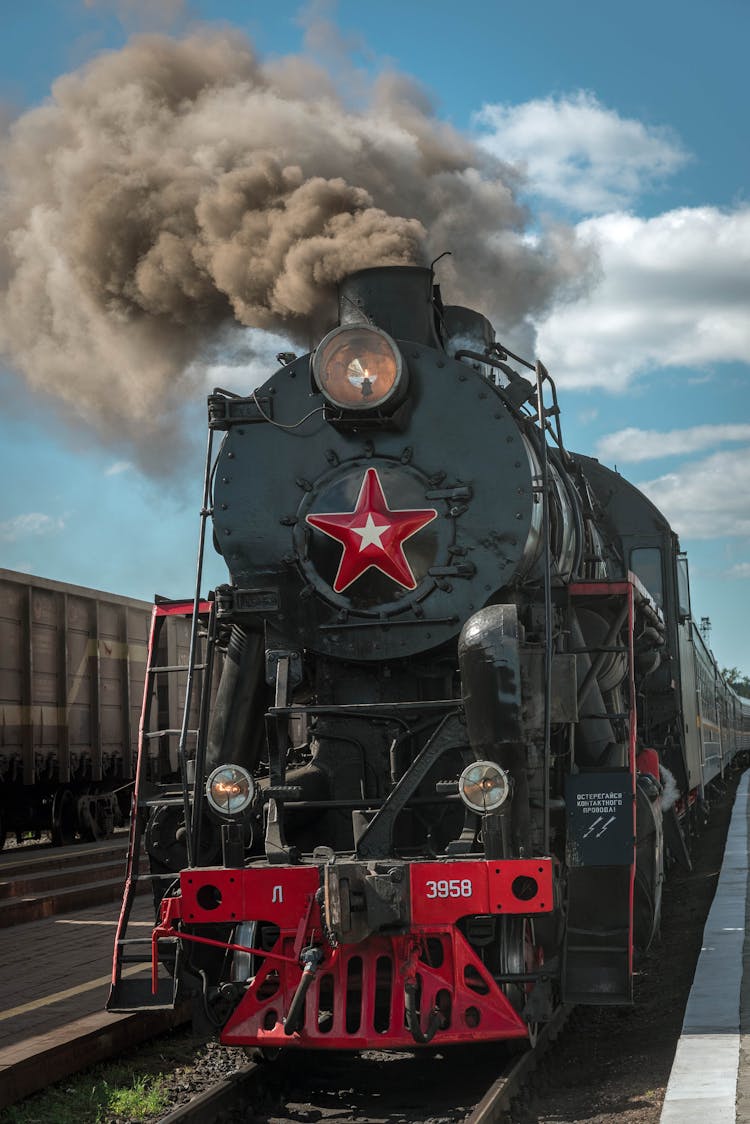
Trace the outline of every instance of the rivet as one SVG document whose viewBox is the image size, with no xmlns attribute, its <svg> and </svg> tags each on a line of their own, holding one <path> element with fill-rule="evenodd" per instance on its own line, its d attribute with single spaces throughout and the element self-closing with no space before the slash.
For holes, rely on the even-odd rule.
<svg viewBox="0 0 750 1124">
<path fill-rule="evenodd" d="M 233 459 L 235 454 L 231 451 L 227 453 L 228 460 L 229 459 Z"/>
<path fill-rule="evenodd" d="M 227 529 L 224 530 L 225 537 L 231 535 L 231 530 L 227 528 Z"/>
</svg>

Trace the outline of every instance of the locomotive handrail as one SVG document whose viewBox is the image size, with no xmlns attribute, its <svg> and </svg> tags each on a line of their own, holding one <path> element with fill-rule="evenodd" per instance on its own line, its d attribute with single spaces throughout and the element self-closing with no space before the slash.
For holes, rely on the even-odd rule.
<svg viewBox="0 0 750 1124">
<path fill-rule="evenodd" d="M 357 800 L 333 799 L 325 799 L 311 800 L 285 797 L 284 805 L 291 805 L 298 809 L 309 809 L 318 808 L 328 810 L 371 810 L 383 807 L 387 798 L 381 797 L 361 798 Z M 403 807 L 441 805 L 447 801 L 455 804 L 461 800 L 457 791 L 453 793 L 437 793 L 433 796 L 411 797 Z"/>
<path fill-rule="evenodd" d="M 186 748 L 189 731 L 190 712 L 195 671 L 199 620 L 201 613 L 201 588 L 207 519 L 211 512 L 209 507 L 211 486 L 213 429 L 209 426 L 208 431 L 198 547 L 195 589 L 192 614 L 183 716 L 178 746 L 178 760 L 185 818 L 185 824 L 190 826 L 185 835 L 188 868 L 194 865 L 194 856 L 197 852 L 197 834 L 200 816 L 191 814 L 191 794 L 189 785 Z M 196 768 L 193 787 L 198 788 L 201 779 Z M 195 800 L 196 809 L 199 803 Z"/>
<path fill-rule="evenodd" d="M 302 704 L 295 704 L 283 707 L 272 706 L 267 709 L 266 714 L 274 717 L 307 714 L 331 714 L 380 712 L 389 713 L 394 711 L 403 710 L 454 709 L 457 713 L 463 706 L 463 701 L 459 697 L 454 699 L 377 702 L 358 704 L 332 704 L 325 706 L 309 706 Z"/>
<path fill-rule="evenodd" d="M 200 798 L 205 770 L 205 760 L 207 741 L 208 719 L 213 671 L 217 622 L 215 600 L 211 604 L 206 644 L 206 653 L 202 686 L 195 754 L 193 808 L 193 818 L 191 826 L 194 844 L 194 854 L 201 855 L 201 826 L 203 821 Z M 202 665 L 196 665 L 197 670 Z"/>
</svg>

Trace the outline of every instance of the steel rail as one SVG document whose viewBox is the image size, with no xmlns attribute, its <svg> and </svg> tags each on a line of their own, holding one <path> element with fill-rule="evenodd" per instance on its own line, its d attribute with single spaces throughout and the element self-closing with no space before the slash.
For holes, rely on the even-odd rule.
<svg viewBox="0 0 750 1124">
<path fill-rule="evenodd" d="M 514 1060 L 508 1069 L 496 1079 L 465 1120 L 465 1124 L 500 1124 L 511 1104 L 560 1032 L 572 1009 L 564 1006 L 558 1008 L 552 1018 L 540 1032 L 535 1046 Z M 195 1097 L 188 1103 L 178 1106 L 159 1120 L 157 1124 L 213 1124 L 219 1114 L 235 1108 L 262 1083 L 268 1067 L 250 1062 Z"/>
<path fill-rule="evenodd" d="M 533 1073 L 541 1059 L 546 1053 L 559 1034 L 573 1008 L 563 1005 L 558 1008 L 548 1023 L 540 1030 L 536 1046 L 518 1057 L 507 1071 L 497 1078 L 485 1095 L 466 1119 L 465 1124 L 500 1124 L 511 1107 L 512 1100 L 518 1095 L 529 1076 Z"/>
<path fill-rule="evenodd" d="M 263 1067 L 254 1062 L 249 1062 L 202 1093 L 198 1094 L 185 1104 L 178 1106 L 165 1116 L 159 1119 L 158 1124 L 214 1124 L 219 1114 L 235 1107 L 239 1099 L 261 1080 Z"/>
</svg>

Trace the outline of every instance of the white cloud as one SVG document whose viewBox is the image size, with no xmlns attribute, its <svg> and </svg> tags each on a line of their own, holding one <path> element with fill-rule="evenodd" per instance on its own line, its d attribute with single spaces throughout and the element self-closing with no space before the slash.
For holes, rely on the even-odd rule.
<svg viewBox="0 0 750 1124">
<path fill-rule="evenodd" d="M 724 575 L 729 578 L 750 579 L 750 562 L 744 562 L 735 564 Z"/>
<path fill-rule="evenodd" d="M 637 462 L 668 456 L 685 455 L 709 449 L 717 449 L 720 445 L 735 442 L 750 442 L 750 424 L 724 424 L 720 425 L 704 425 L 669 431 L 645 430 L 631 427 L 606 435 L 598 441 L 596 454 L 599 459 L 611 463 Z"/>
<path fill-rule="evenodd" d="M 604 107 L 592 93 L 580 91 L 561 98 L 536 99 L 522 104 L 486 104 L 475 116 L 476 123 L 489 131 L 480 138 L 480 144 L 500 159 L 522 166 L 528 176 L 530 192 L 587 215 L 627 206 L 637 197 L 683 165 L 689 157 L 676 138 L 666 128 L 649 126 Z"/>
<path fill-rule="evenodd" d="M 557 382 L 572 387 L 600 386 L 622 391 L 636 375 L 658 367 L 685 366 L 694 368 L 724 361 L 750 362 L 750 206 L 741 206 L 730 212 L 711 207 L 677 209 L 647 220 L 620 211 L 579 223 L 577 232 L 597 246 L 600 260 L 600 280 L 583 299 L 557 306 L 547 318 L 538 322 L 538 352 Z"/>
<path fill-rule="evenodd" d="M 34 512 L 17 516 L 0 524 L 0 541 L 13 542 L 33 536 L 44 535 L 61 531 L 65 525 L 64 521 L 61 517 L 54 518 L 42 513 Z"/>
<path fill-rule="evenodd" d="M 119 475 L 130 470 L 133 467 L 132 462 L 125 460 L 115 462 L 108 467 L 105 471 L 105 476 L 112 476 Z"/>
<path fill-rule="evenodd" d="M 740 450 L 716 453 L 709 457 L 690 462 L 673 472 L 637 485 L 662 511 L 678 534 L 687 539 L 710 539 L 722 536 L 750 536 L 750 447 Z"/>
</svg>

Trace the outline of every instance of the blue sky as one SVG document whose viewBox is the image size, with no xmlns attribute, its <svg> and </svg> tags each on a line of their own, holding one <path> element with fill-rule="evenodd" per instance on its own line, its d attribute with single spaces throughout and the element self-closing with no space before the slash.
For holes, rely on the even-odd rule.
<svg viewBox="0 0 750 1124">
<path fill-rule="evenodd" d="M 750 671 L 750 405 L 750 224 L 746 46 L 750 38 L 750 7 L 742 0 L 607 4 L 588 2 L 449 2 L 315 5 L 164 0 L 38 0 L 25 6 L 4 4 L 0 62 L 0 122 L 9 123 L 50 100 L 53 81 L 87 64 L 102 51 L 121 51 L 133 33 L 158 30 L 179 37 L 205 25 L 236 28 L 250 37 L 261 60 L 278 66 L 286 56 L 306 56 L 325 68 L 354 108 L 377 130 L 377 111 L 365 107 L 371 82 L 388 70 L 411 76 L 432 94 L 435 128 L 443 121 L 483 151 L 517 167 L 516 195 L 530 210 L 524 237 L 530 246 L 561 226 L 597 259 L 584 287 L 527 317 L 520 336 L 538 350 L 559 385 L 566 445 L 611 464 L 649 493 L 673 522 L 690 557 L 694 614 L 712 618 L 711 643 L 721 663 Z M 61 377 L 42 394 L 28 386 L 34 377 L 16 338 L 0 368 L 0 467 L 7 483 L 0 501 L 0 562 L 9 568 L 149 599 L 155 592 L 178 597 L 192 590 L 204 436 L 202 393 L 194 392 L 174 422 L 183 435 L 180 458 L 156 434 L 147 457 L 134 450 L 133 423 L 118 425 L 120 386 L 103 378 L 102 423 L 94 422 Z M 262 346 L 245 367 L 234 336 L 230 368 L 216 353 L 190 385 L 202 389 L 213 381 L 242 390 L 262 374 Z M 0 345 L 4 337 L 12 306 L 0 303 Z M 35 165 L 27 163 L 23 174 L 37 182 Z M 160 458 L 175 461 L 165 478 Z"/>
</svg>

